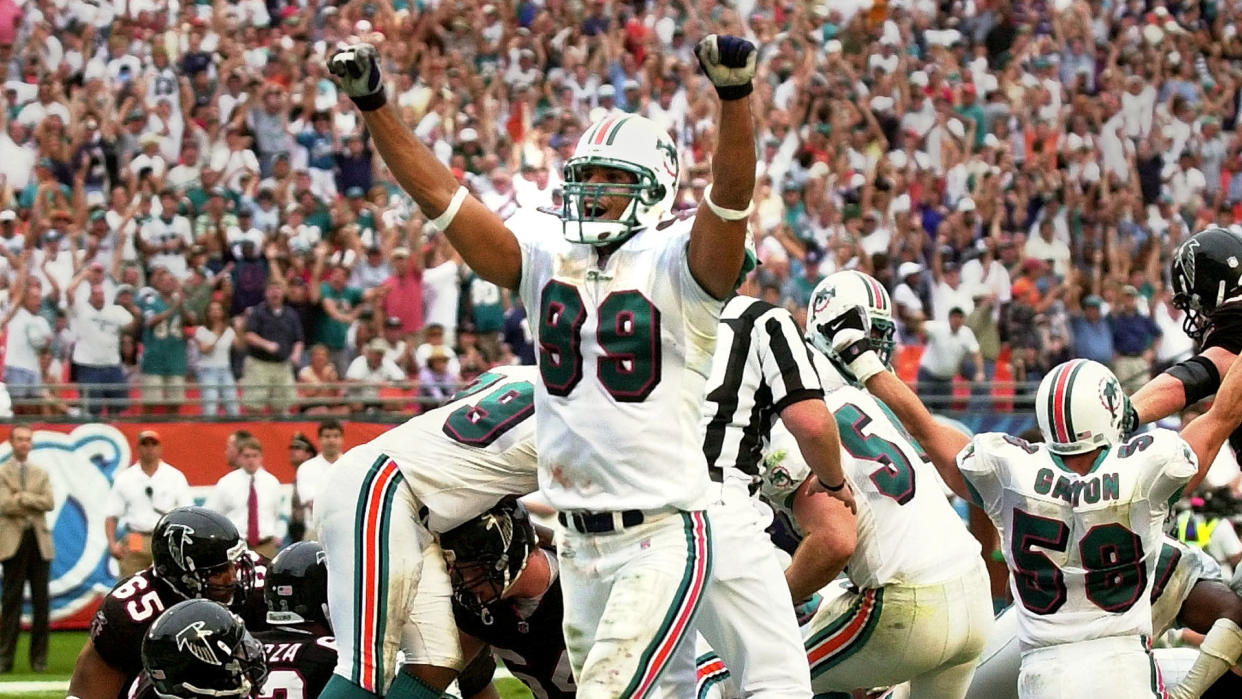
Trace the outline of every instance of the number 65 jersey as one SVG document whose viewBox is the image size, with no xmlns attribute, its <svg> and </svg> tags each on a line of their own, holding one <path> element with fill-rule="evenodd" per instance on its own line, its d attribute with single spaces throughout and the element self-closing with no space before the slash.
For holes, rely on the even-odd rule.
<svg viewBox="0 0 1242 699">
<path fill-rule="evenodd" d="M 1107 637 L 1150 635 L 1152 627 L 1149 595 L 1163 538 L 1162 527 L 1170 505 L 1198 468 L 1196 455 L 1179 435 L 1169 430 L 1153 430 L 1104 450 L 1085 476 L 1071 471 L 1044 446 L 997 433 L 978 434 L 956 459 L 975 503 L 985 510 L 1002 535 L 1002 550 L 1010 571 L 1010 583 L 1018 611 L 1018 637 L 1022 650 Z"/>
</svg>

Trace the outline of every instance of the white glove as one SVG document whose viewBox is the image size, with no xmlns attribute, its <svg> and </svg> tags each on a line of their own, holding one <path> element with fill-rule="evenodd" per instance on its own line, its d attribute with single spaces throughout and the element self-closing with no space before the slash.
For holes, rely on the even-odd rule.
<svg viewBox="0 0 1242 699">
<path fill-rule="evenodd" d="M 374 46 L 364 43 L 349 46 L 333 54 L 328 61 L 328 70 L 338 78 L 342 88 L 362 111 L 369 111 L 380 108 L 387 101 L 378 60 L 378 53 Z"/>
<path fill-rule="evenodd" d="M 830 340 L 834 349 L 859 382 L 865 384 L 868 379 L 886 370 L 884 365 L 870 345 L 870 319 L 865 309 L 861 306 L 854 306 L 821 325 L 818 330 Z"/>
<path fill-rule="evenodd" d="M 753 89 L 752 80 L 756 71 L 757 51 L 755 45 L 749 41 L 736 36 L 708 34 L 695 46 L 695 53 L 702 69 L 712 82 L 721 100 L 735 100 L 749 95 Z"/>
</svg>

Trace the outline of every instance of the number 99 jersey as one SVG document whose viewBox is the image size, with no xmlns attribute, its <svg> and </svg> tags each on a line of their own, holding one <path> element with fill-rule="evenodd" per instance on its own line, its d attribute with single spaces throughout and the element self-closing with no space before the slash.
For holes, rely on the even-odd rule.
<svg viewBox="0 0 1242 699">
<path fill-rule="evenodd" d="M 1152 630 L 1150 591 L 1163 539 L 1162 526 L 1170 504 L 1198 469 L 1196 455 L 1177 433 L 1166 430 L 1154 430 L 1102 451 L 1090 472 L 1083 476 L 1071 471 L 1042 444 L 1031 444 L 1008 435 L 992 433 L 978 435 L 958 456 L 958 466 L 977 505 L 984 509 L 1002 534 L 1002 551 L 1011 571 L 1010 583 L 1019 613 L 1019 640 L 1023 650 L 1108 637 L 1150 635 Z"/>
<path fill-rule="evenodd" d="M 634 234 L 603 260 L 595 246 L 571 243 L 559 235 L 563 223 L 556 217 L 521 211 L 506 222 L 519 241 L 522 255 L 522 273 L 519 288 L 537 344 L 541 377 L 535 392 L 539 423 L 537 433 L 541 490 L 558 510 L 614 511 L 662 509 L 699 510 L 705 508 L 708 482 L 700 423 L 705 386 L 715 346 L 718 320 L 724 302 L 712 298 L 691 275 L 687 250 L 692 219 L 670 219 Z"/>
<path fill-rule="evenodd" d="M 892 584 L 915 585 L 941 582 L 959 573 L 978 558 L 981 549 L 943 493 L 932 466 L 924 460 L 921 450 L 886 407 L 867 392 L 848 386 L 829 392 L 825 399 L 836 418 L 842 445 L 842 467 L 854 491 L 857 508 L 857 545 L 846 567 L 850 580 L 861 589 L 877 588 Z M 763 471 L 762 492 L 801 537 L 792 513 L 794 493 L 806 479 L 813 476 L 791 434 L 779 423 L 774 427 Z"/>
</svg>

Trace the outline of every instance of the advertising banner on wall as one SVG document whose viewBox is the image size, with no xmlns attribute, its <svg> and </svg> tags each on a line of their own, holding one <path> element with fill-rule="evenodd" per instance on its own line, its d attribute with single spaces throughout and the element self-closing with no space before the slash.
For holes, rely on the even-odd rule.
<svg viewBox="0 0 1242 699">
<path fill-rule="evenodd" d="M 50 575 L 51 618 L 54 628 L 86 628 L 99 602 L 117 581 L 117 563 L 109 554 L 106 538 L 104 509 L 114 475 L 135 461 L 137 435 L 148 428 L 159 433 L 163 447 L 163 460 L 183 471 L 200 501 L 210 487 L 230 470 L 225 458 L 226 439 L 235 429 L 249 430 L 264 446 L 264 464 L 284 485 L 293 483 L 295 471 L 289 462 L 288 446 L 294 433 L 301 432 L 317 444 L 316 422 L 270 422 L 194 423 L 34 424 L 34 447 L 29 462 L 48 471 L 56 504 L 48 516 L 56 549 Z M 349 422 L 345 428 L 347 448 L 370 440 L 392 426 L 386 424 Z M 8 430 L 0 427 L 0 463 L 9 458 Z"/>
</svg>

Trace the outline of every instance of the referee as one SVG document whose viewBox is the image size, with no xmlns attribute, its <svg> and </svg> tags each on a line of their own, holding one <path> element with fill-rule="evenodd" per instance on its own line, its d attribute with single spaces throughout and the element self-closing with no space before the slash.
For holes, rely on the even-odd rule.
<svg viewBox="0 0 1242 699">
<path fill-rule="evenodd" d="M 733 296 L 722 310 L 703 412 L 703 447 L 711 478 L 720 489 L 708 508 L 715 550 L 713 580 L 700 615 L 699 630 L 724 661 L 745 695 L 811 697 L 809 671 L 785 574 L 765 529 L 768 525 L 752 501 L 759 484 L 762 449 L 778 416 L 797 439 L 801 451 L 826 491 L 853 509 L 853 497 L 841 470 L 839 437 L 834 419 L 823 400 L 824 392 L 799 328 L 788 311 L 748 295 Z M 747 284 L 740 291 L 752 291 Z"/>
</svg>

